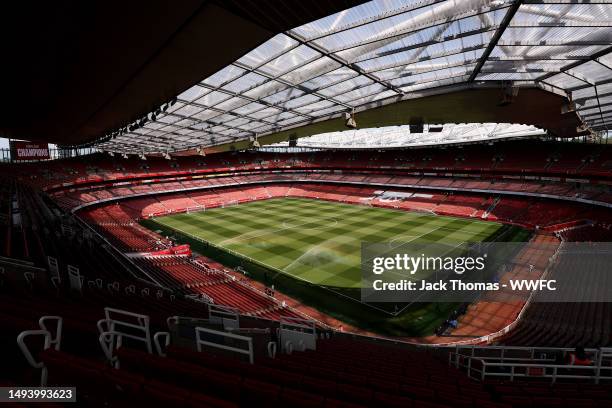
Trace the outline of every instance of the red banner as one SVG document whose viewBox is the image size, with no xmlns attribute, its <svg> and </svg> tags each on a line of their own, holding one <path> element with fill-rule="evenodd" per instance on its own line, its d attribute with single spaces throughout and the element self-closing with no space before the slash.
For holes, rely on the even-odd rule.
<svg viewBox="0 0 612 408">
<path fill-rule="evenodd" d="M 50 158 L 49 149 L 48 144 L 42 143 L 36 143 L 24 141 L 10 141 L 11 153 L 13 160 L 45 160 Z"/>
<path fill-rule="evenodd" d="M 176 255 L 186 255 L 191 256 L 191 252 L 190 247 L 188 244 L 183 244 L 185 245 L 174 246 L 176 247 L 171 248 L 172 252 Z"/>
<path fill-rule="evenodd" d="M 189 244 L 180 245 L 166 249 L 158 251 L 152 252 L 146 254 L 147 256 L 151 256 L 174 255 L 182 255 L 191 256 L 192 254 Z"/>
</svg>

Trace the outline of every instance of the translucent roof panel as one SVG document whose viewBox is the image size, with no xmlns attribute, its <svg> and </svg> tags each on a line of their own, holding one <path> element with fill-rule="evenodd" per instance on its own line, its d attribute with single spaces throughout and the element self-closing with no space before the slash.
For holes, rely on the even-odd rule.
<svg viewBox="0 0 612 408">
<path fill-rule="evenodd" d="M 396 126 L 325 133 L 300 139 L 297 144 L 301 147 L 345 149 L 373 149 L 436 145 L 454 143 L 464 143 L 482 141 L 489 141 L 498 139 L 543 136 L 546 132 L 536 127 L 518 124 L 498 123 L 470 123 L 466 124 L 447 124 L 443 125 L 425 124 L 422 130 L 414 133 L 410 130 L 410 126 Z M 288 142 L 282 142 L 270 146 L 288 146 Z"/>
<path fill-rule="evenodd" d="M 600 127 L 607 124 L 607 117 L 601 114 L 595 122 L 594 110 L 612 97 L 612 3 L 605 1 L 545 0 L 374 0 L 278 34 L 232 63 L 177 96 L 175 103 L 165 106 L 165 111 L 149 115 L 144 130 L 132 125 L 133 130 L 99 145 L 104 150 L 135 153 L 183 150 L 248 139 L 340 116 L 347 112 L 365 110 L 404 99 L 421 97 L 433 92 L 449 92 L 469 82 L 474 86 L 488 86 L 492 83 L 512 82 L 518 86 L 539 86 L 562 93 L 573 99 L 585 123 Z"/>
</svg>

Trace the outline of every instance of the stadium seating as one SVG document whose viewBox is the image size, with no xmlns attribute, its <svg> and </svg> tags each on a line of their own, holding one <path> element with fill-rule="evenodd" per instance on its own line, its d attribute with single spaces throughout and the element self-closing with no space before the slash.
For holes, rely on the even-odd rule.
<svg viewBox="0 0 612 408">
<path fill-rule="evenodd" d="M 274 358 L 258 355 L 254 365 L 208 348 L 206 352 L 197 352 L 190 346 L 170 346 L 165 351 L 165 358 L 132 346 L 122 347 L 115 353 L 120 365 L 113 368 L 99 359 L 100 352 L 84 339 L 96 339 L 95 318 L 102 314 L 94 297 L 75 310 L 69 300 L 35 299 L 43 303 L 48 310 L 65 316 L 66 330 L 62 338 L 61 352 L 51 348 L 36 354 L 49 371 L 49 385 L 74 384 L 79 390 L 79 401 L 90 406 L 125 406 L 134 404 L 227 407 L 279 404 L 295 406 L 350 407 L 372 406 L 437 408 L 454 407 L 495 408 L 556 406 L 579 407 L 605 407 L 611 402 L 612 390 L 609 385 L 568 383 L 548 385 L 535 378 L 514 382 L 494 380 L 479 382 L 467 377 L 462 371 L 449 364 L 444 352 L 422 350 L 409 346 L 337 334 L 328 339 L 317 340 L 317 349 L 278 355 Z M 144 307 L 149 311 L 154 326 L 161 327 L 165 308 L 171 304 L 171 312 L 179 311 L 181 303 L 162 299 L 151 301 L 136 294 L 117 297 L 113 305 L 130 306 L 134 311 Z M 34 315 L 18 304 L 11 308 L 15 314 L 6 320 L 12 333 L 33 327 Z M 10 377 L 0 379 L 5 385 L 28 378 L 35 384 L 37 380 L 34 370 L 22 366 L 19 376 L 14 371 Z M 5 330 L 0 340 L 10 338 Z M 182 309 L 188 314 L 196 310 Z"/>
<path fill-rule="evenodd" d="M 538 294 L 523 317 L 519 321 L 517 327 L 501 340 L 502 344 L 517 345 L 524 345 L 535 344 L 543 346 L 559 346 L 574 345 L 589 347 L 607 346 L 612 344 L 612 338 L 610 337 L 612 312 L 611 304 L 598 302 L 580 303 L 538 302 Z M 556 279 L 560 269 L 572 271 L 587 270 L 593 266 L 589 262 L 603 262 L 596 257 L 591 258 L 578 257 L 562 253 L 556 261 L 562 268 L 553 268 L 549 278 Z M 597 295 L 605 289 L 600 285 L 593 285 L 585 274 L 572 273 L 573 279 L 569 284 L 566 280 L 557 280 L 573 287 L 580 289 L 584 295 L 591 299 L 602 299 Z M 584 293 L 589 290 L 593 293 Z"/>
<path fill-rule="evenodd" d="M 181 157 L 173 161 L 152 158 L 146 162 L 146 167 L 136 158 L 124 159 L 105 156 L 88 157 L 88 167 L 77 158 L 70 159 L 57 163 L 51 163 L 43 169 L 31 164 L 18 165 L 14 169 L 21 181 L 27 181 L 41 187 L 52 188 L 66 183 L 83 184 L 94 182 L 112 182 L 119 179 L 141 179 L 164 178 L 171 175 L 175 177 L 189 177 L 193 174 L 201 174 L 260 169 L 315 168 L 394 169 L 407 170 L 405 163 L 411 163 L 408 167 L 418 171 L 436 170 L 500 174 L 504 172 L 523 175 L 530 174 L 564 177 L 580 171 L 581 177 L 599 177 L 609 175 L 611 158 L 610 149 L 604 146 L 574 143 L 556 143 L 529 141 L 498 142 L 495 146 L 468 145 L 458 154 L 432 148 L 409 153 L 399 152 L 388 152 L 373 161 L 369 152 L 354 152 L 352 156 L 335 153 L 332 158 L 329 152 L 296 153 L 288 156 L 274 153 L 255 152 L 221 154 L 205 159 L 197 157 Z M 93 173 L 85 169 L 95 167 L 97 171 Z M 179 167 L 171 167 L 171 163 L 176 163 Z M 115 168 L 121 168 L 125 171 L 117 172 Z M 495 162 L 495 157 L 504 159 Z"/>
<path fill-rule="evenodd" d="M 446 354 L 336 333 L 331 340 L 320 340 L 316 350 L 258 359 L 255 366 L 185 350 L 171 346 L 165 358 L 129 348 L 120 350 L 121 367 L 118 371 L 101 362 L 96 326 L 104 307 L 115 307 L 150 316 L 154 330 L 167 330 L 167 317 L 181 315 L 206 319 L 208 304 L 231 307 L 254 326 L 276 328 L 280 319 L 304 317 L 303 312 L 287 306 L 282 296 L 271 296 L 262 285 L 210 259 L 201 256 L 151 255 L 154 251 L 171 247 L 172 242 L 138 224 L 149 216 L 200 210 L 275 197 L 302 197 L 505 222 L 539 231 L 534 239 L 548 242 L 609 240 L 612 220 L 605 205 L 591 205 L 588 200 L 612 203 L 609 181 L 612 156 L 607 148 L 576 144 L 537 143 L 527 153 L 520 141 L 487 146 L 475 145 L 456 150 L 421 149 L 407 152 L 319 152 L 283 154 L 259 152 L 226 153 L 207 157 L 183 157 L 170 161 L 152 158 L 146 162 L 96 155 L 85 163 L 77 158 L 50 162 L 44 166 L 7 166 L 3 173 L 15 172 L 18 177 L 0 179 L 0 233 L 3 237 L 2 255 L 23 262 L 32 275 L 9 271 L 0 276 L 0 317 L 6 325 L 0 339 L 6 360 L 20 369 L 0 375 L 0 383 L 35 383 L 38 379 L 15 348 L 15 334 L 35 327 L 40 315 L 61 315 L 65 320 L 65 349 L 44 351 L 40 356 L 50 369 L 50 384 L 74 383 L 83 388 L 83 398 L 92 406 L 131 406 L 136 403 L 231 407 L 260 403 L 305 406 L 381 406 L 505 408 L 512 406 L 607 406 L 612 398 L 608 387 L 571 386 L 572 394 L 557 395 L 555 386 L 498 381 L 476 382 L 447 364 Z M 469 305 L 447 337 L 431 338 L 431 342 L 478 338 L 511 324 L 523 312 L 511 331 L 498 338 L 499 345 L 598 346 L 611 344 L 610 324 L 612 313 L 608 303 L 572 304 L 532 303 L 523 311 L 524 302 L 508 302 L 489 296 Z M 539 272 L 550 253 L 530 253 L 520 255 Z M 528 276 L 532 271 L 516 266 L 503 279 Z M 75 290 L 68 266 L 77 268 L 81 285 Z M 401 199 L 384 199 L 382 191 L 408 193 Z M 58 261 L 58 273 L 50 273 L 48 256 Z"/>
<path fill-rule="evenodd" d="M 286 175 L 268 174 L 258 172 L 245 176 L 225 176 L 202 180 L 193 180 L 189 182 L 189 187 L 184 187 L 183 183 L 158 182 L 148 185 L 146 190 L 136 180 L 134 186 L 129 190 L 136 194 L 148 194 L 179 191 L 185 188 L 194 189 L 227 186 L 238 184 L 279 181 L 320 181 L 326 183 L 336 183 L 340 182 L 383 185 L 390 184 L 422 189 L 429 191 L 447 188 L 457 192 L 466 193 L 481 189 L 483 193 L 511 195 L 515 193 L 526 193 L 536 196 L 543 194 L 573 200 L 578 197 L 592 199 L 608 203 L 612 196 L 598 190 L 577 189 L 574 185 L 566 183 L 546 183 L 531 181 L 523 181 L 519 182 L 507 180 L 487 180 L 475 181 L 471 179 L 461 178 L 435 177 L 429 176 L 417 178 L 412 177 L 371 175 L 349 175 L 345 171 L 342 175 L 331 173 L 290 172 Z M 100 200 L 108 200 L 109 196 L 115 198 L 126 197 L 126 187 L 106 187 L 103 194 L 98 187 L 82 187 L 77 190 L 70 189 L 51 192 L 51 194 L 63 208 L 71 209 L 80 204 L 93 203 Z M 167 206 L 153 209 L 152 213 L 170 211 L 178 206 L 188 207 L 185 203 L 179 201 L 175 204 L 169 201 Z M 83 191 L 88 188 L 95 188 L 90 194 Z M 245 197 L 235 197 L 238 202 Z"/>
</svg>

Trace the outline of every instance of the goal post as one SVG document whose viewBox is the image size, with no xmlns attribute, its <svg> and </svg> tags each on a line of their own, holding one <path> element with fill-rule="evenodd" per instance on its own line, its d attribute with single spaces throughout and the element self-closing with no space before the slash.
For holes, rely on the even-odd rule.
<svg viewBox="0 0 612 408">
<path fill-rule="evenodd" d="M 197 206 L 187 207 L 184 211 L 188 214 L 195 212 L 200 212 L 205 211 L 206 207 L 204 205 L 201 205 Z"/>
<path fill-rule="evenodd" d="M 232 207 L 238 205 L 239 203 L 239 201 L 237 200 L 229 200 L 229 201 L 222 203 L 221 207 L 224 208 Z"/>
</svg>

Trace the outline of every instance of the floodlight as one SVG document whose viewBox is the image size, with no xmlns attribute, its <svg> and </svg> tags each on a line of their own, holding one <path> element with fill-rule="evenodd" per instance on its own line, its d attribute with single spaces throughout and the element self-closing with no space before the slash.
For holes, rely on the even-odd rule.
<svg viewBox="0 0 612 408">
<path fill-rule="evenodd" d="M 349 128 L 356 128 L 357 126 L 357 124 L 354 115 L 354 108 L 351 113 L 346 112 L 345 115 L 345 126 Z"/>
</svg>

